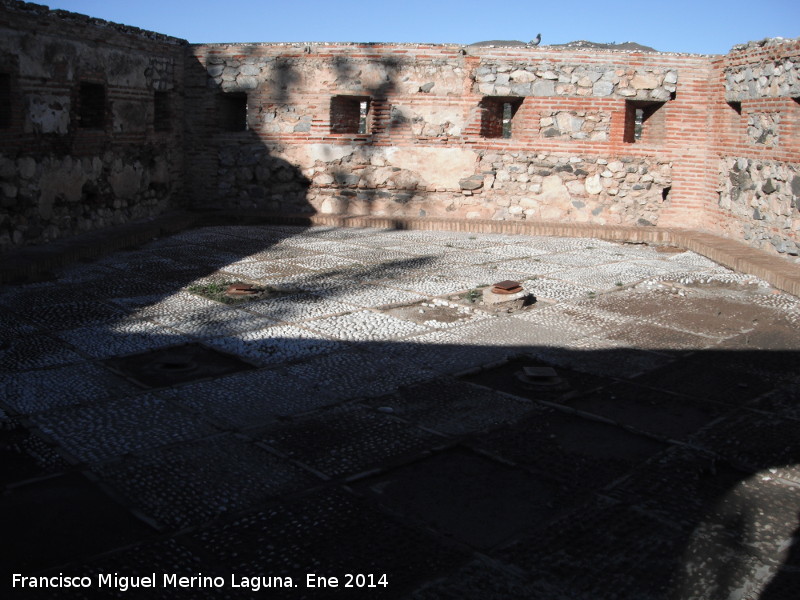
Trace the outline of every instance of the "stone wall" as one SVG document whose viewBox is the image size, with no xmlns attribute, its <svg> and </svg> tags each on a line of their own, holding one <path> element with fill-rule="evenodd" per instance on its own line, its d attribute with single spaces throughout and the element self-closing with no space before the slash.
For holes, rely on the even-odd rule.
<svg viewBox="0 0 800 600">
<path fill-rule="evenodd" d="M 754 247 L 794 256 L 800 253 L 800 165 L 781 162 L 739 158 L 727 158 L 722 161 L 721 171 L 727 175 L 722 182 L 719 200 L 720 207 L 739 222 L 741 238 Z"/>
<path fill-rule="evenodd" d="M 579 140 L 585 139 L 604 142 L 609 140 L 611 115 L 607 112 L 599 112 L 567 110 L 556 110 L 543 115 L 539 121 L 540 137 Z"/>
<path fill-rule="evenodd" d="M 493 214 L 480 214 L 482 218 L 504 219 L 519 218 L 542 220 L 562 220 L 619 225 L 656 225 L 661 211 L 668 200 L 671 183 L 671 163 L 656 159 L 623 157 L 619 158 L 553 155 L 546 153 L 507 153 L 483 152 L 479 164 L 480 172 L 484 175 L 483 186 L 471 193 L 483 192 L 493 206 Z"/>
<path fill-rule="evenodd" d="M 728 235 L 781 254 L 795 254 L 798 241 L 796 176 L 800 154 L 800 40 L 771 40 L 736 46 L 727 56 L 713 56 L 544 47 L 472 47 L 414 44 L 187 44 L 181 40 L 11 0 L 0 0 L 0 250 L 160 214 L 174 207 L 255 209 L 286 213 L 330 213 L 572 221 L 611 224 L 695 227 Z"/>
<path fill-rule="evenodd" d="M 532 49 L 480 50 L 446 46 L 356 44 L 193 45 L 187 88 L 189 149 L 189 178 L 204 206 L 275 211 L 507 219 L 562 219 L 603 224 L 656 225 L 673 203 L 673 160 L 689 162 L 699 146 L 696 134 L 683 132 L 706 115 L 700 98 L 709 75 L 707 61 L 697 57 Z M 225 131 L 218 117 L 220 102 L 233 94 L 246 95 L 246 127 L 237 132 Z M 333 116 L 348 99 L 368 105 L 364 132 L 337 133 L 343 113 Z M 514 103 L 509 137 L 487 135 L 486 116 L 502 120 L 503 103 Z M 644 124 L 642 139 L 626 139 L 626 129 L 637 106 L 659 113 Z M 691 183 L 696 175 L 688 171 L 681 184 Z"/>
<path fill-rule="evenodd" d="M 791 46 L 796 46 L 795 40 L 783 40 L 778 38 L 745 44 L 734 47 L 731 54 L 748 57 L 743 61 L 727 66 L 724 70 L 726 100 L 733 101 L 775 97 L 800 97 L 800 57 L 785 53 L 792 50 Z"/>
<path fill-rule="evenodd" d="M 754 247 L 789 257 L 797 257 L 800 249 L 800 117 L 800 41 L 775 39 L 739 45 L 717 63 L 720 74 L 720 100 L 717 117 L 720 125 L 714 150 L 718 156 L 718 199 L 713 221 L 709 223 L 709 228 L 746 242 Z"/>
<path fill-rule="evenodd" d="M 623 63 L 591 65 L 576 63 L 557 64 L 548 61 L 522 62 L 485 59 L 475 73 L 475 91 L 483 95 L 494 96 L 541 96 L 617 97 L 640 100 L 666 101 L 677 91 L 678 69 L 651 67 L 634 67 Z"/>
<path fill-rule="evenodd" d="M 9 86 L 6 118 L 0 129 L 0 252 L 27 244 L 38 244 L 71 235 L 157 215 L 183 203 L 182 98 L 185 41 L 26 3 L 5 1 L 0 4 L 0 73 Z M 155 93 L 163 93 L 160 120 L 156 122 Z"/>
</svg>

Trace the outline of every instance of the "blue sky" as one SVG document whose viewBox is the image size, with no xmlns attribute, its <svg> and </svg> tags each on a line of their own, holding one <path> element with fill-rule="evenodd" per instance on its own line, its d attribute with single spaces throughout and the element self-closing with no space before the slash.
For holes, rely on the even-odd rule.
<svg viewBox="0 0 800 600">
<path fill-rule="evenodd" d="M 583 39 L 603 43 L 633 41 L 664 51 L 715 54 L 727 53 L 733 45 L 766 37 L 800 37 L 800 3 L 796 0 L 754 0 L 637 2 L 613 0 L 543 2 L 510 0 L 499 2 L 464 0 L 421 0 L 367 3 L 362 0 L 228 0 L 211 2 L 203 0 L 47 0 L 40 2 L 49 6 L 173 35 L 194 42 L 267 42 L 318 41 L 468 43 L 493 39 L 514 39 L 528 41 L 541 31 L 543 45 Z"/>
</svg>

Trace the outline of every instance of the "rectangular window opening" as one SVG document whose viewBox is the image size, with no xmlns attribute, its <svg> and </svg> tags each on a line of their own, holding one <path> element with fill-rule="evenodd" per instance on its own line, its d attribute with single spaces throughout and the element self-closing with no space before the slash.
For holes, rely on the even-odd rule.
<svg viewBox="0 0 800 600">
<path fill-rule="evenodd" d="M 247 119 L 248 105 L 246 93 L 235 92 L 237 93 L 223 93 L 221 97 L 220 106 L 220 124 L 223 130 L 232 132 L 239 131 L 246 131 L 248 128 Z"/>
<path fill-rule="evenodd" d="M 738 101 L 729 101 L 728 100 L 727 105 L 739 115 L 743 114 L 742 113 L 742 103 Z"/>
<path fill-rule="evenodd" d="M 496 138 L 511 139 L 513 130 L 513 119 L 522 103 L 522 98 L 506 97 L 484 97 L 480 104 L 481 112 L 481 126 L 480 128 L 481 136 L 487 138 Z"/>
<path fill-rule="evenodd" d="M 162 92 L 156 91 L 154 94 L 154 108 L 153 125 L 155 131 L 167 131 L 171 130 L 171 114 L 170 97 L 168 92 Z"/>
<path fill-rule="evenodd" d="M 103 129 L 105 125 L 106 105 L 106 94 L 104 85 L 95 83 L 81 82 L 79 90 L 79 127 L 87 129 Z"/>
<path fill-rule="evenodd" d="M 371 98 L 362 96 L 333 96 L 330 102 L 330 132 L 336 134 L 354 134 L 365 135 L 369 133 L 370 129 L 369 115 L 371 102 Z"/>
<path fill-rule="evenodd" d="M 629 143 L 643 142 L 658 143 L 663 141 L 665 133 L 665 112 L 660 109 L 666 104 L 665 102 L 637 101 L 626 100 L 624 142 Z"/>
<path fill-rule="evenodd" d="M 7 73 L 0 73 L 0 129 L 7 129 L 11 127 L 12 116 L 11 103 L 11 76 Z"/>
</svg>

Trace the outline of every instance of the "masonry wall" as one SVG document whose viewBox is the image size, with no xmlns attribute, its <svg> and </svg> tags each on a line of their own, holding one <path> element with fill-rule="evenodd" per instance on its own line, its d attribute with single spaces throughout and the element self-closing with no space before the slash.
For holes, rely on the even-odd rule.
<svg viewBox="0 0 800 600">
<path fill-rule="evenodd" d="M 0 1 L 0 252 L 26 244 L 35 244 L 153 216 L 181 204 L 183 196 L 183 81 L 185 45 L 183 41 L 33 4 Z"/>
<path fill-rule="evenodd" d="M 744 45 L 722 57 L 578 49 L 472 47 L 407 44 L 234 44 L 189 45 L 180 40 L 22 2 L 0 0 L 0 251 L 160 214 L 174 207 L 268 210 L 273 212 L 530 220 L 696 228 L 717 232 L 778 254 L 797 256 L 800 194 L 800 41 L 772 40 Z"/>
<path fill-rule="evenodd" d="M 778 39 L 746 44 L 735 48 L 728 55 L 713 59 L 716 79 L 712 104 L 715 116 L 713 130 L 712 145 L 717 174 L 717 194 L 710 203 L 708 227 L 717 232 L 744 241 L 755 247 L 787 256 L 797 256 L 800 251 L 800 41 Z"/>
<path fill-rule="evenodd" d="M 703 162 L 708 116 L 705 103 L 710 77 L 710 63 L 705 57 L 517 48 L 463 50 L 459 47 L 410 45 L 248 45 L 193 45 L 193 70 L 187 82 L 187 97 L 192 104 L 190 179 L 205 193 L 206 206 L 260 208 L 278 211 L 506 219 L 553 219 L 610 224 L 649 225 L 702 220 L 695 213 L 709 187 L 696 165 Z M 365 133 L 336 133 L 342 98 L 369 99 Z M 225 131 L 218 112 L 227 95 L 247 97 L 247 127 L 240 132 Z M 632 106 L 653 110 L 637 140 L 627 135 Z M 513 107 L 510 138 L 501 137 L 504 103 Z"/>
</svg>

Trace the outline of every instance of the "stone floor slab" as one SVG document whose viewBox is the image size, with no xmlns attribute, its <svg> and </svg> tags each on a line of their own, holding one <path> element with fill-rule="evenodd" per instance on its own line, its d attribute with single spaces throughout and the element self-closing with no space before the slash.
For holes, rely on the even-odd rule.
<svg viewBox="0 0 800 600">
<path fill-rule="evenodd" d="M 205 524 L 218 517 L 256 507 L 281 495 L 305 489 L 313 483 L 313 478 L 294 465 L 269 453 L 246 440 L 230 435 L 224 435 L 200 442 L 192 442 L 158 449 L 94 467 L 92 471 L 119 492 L 135 508 L 164 527 L 173 530 Z"/>
</svg>

